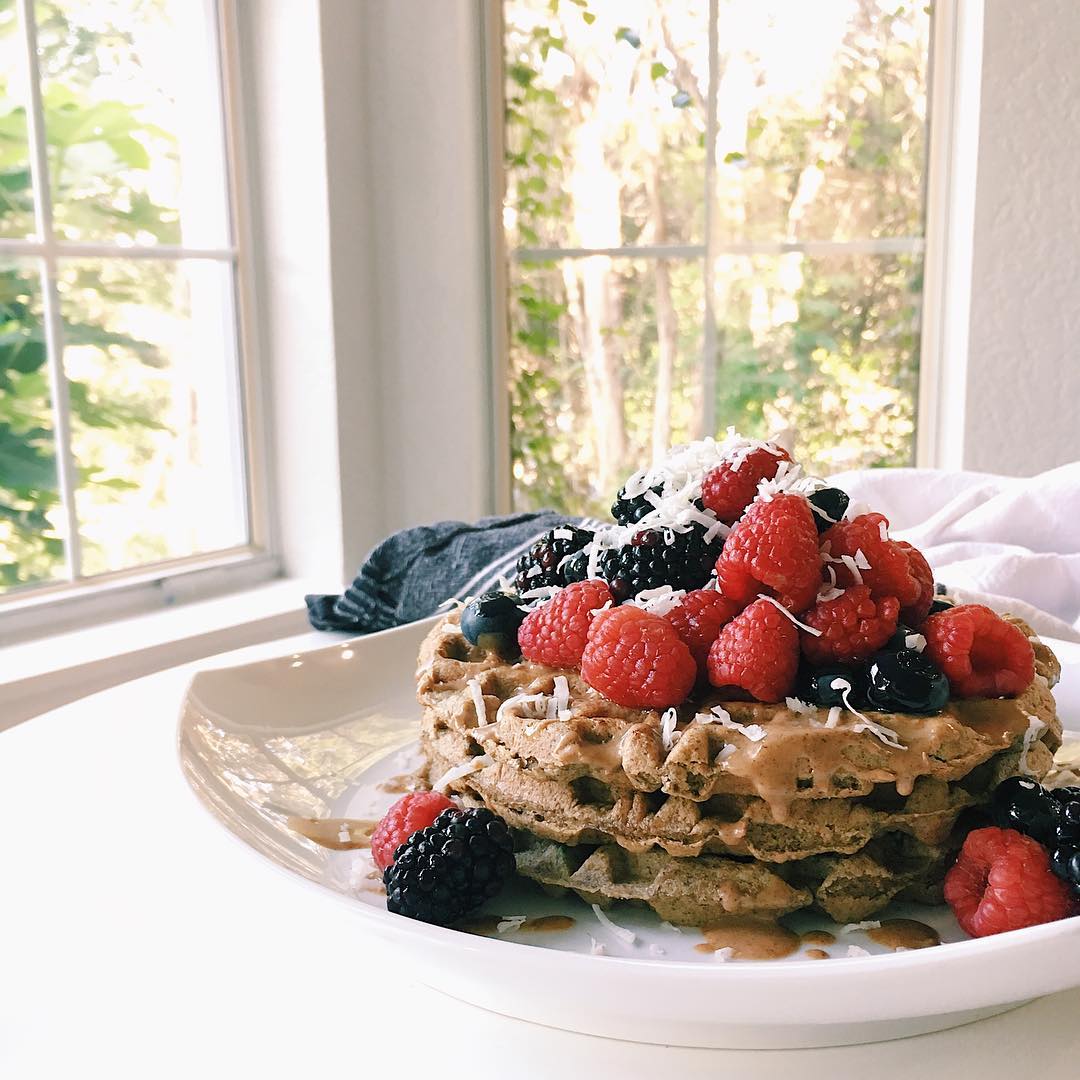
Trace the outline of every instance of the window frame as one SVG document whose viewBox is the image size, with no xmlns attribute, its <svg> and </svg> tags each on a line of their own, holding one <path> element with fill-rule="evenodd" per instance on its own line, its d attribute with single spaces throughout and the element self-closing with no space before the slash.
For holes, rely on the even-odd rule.
<svg viewBox="0 0 1080 1080">
<path fill-rule="evenodd" d="M 226 248 L 197 248 L 180 245 L 126 246 L 103 243 L 56 242 L 52 232 L 51 193 L 41 177 L 47 175 L 36 23 L 33 19 L 33 0 L 17 0 L 30 97 L 27 103 L 28 140 L 35 201 L 36 237 L 24 239 L 0 239 L 0 256 L 34 258 L 43 292 L 43 319 L 56 445 L 58 481 L 70 539 L 64 542 L 68 579 L 26 586 L 0 596 L 0 641 L 9 642 L 86 626 L 120 616 L 157 610 L 184 601 L 201 599 L 260 584 L 281 574 L 270 494 L 272 489 L 271 460 L 265 425 L 265 382 L 256 318 L 249 146 L 245 132 L 236 0 L 204 0 L 216 39 L 227 205 L 231 242 Z M 57 257 L 106 257 L 126 259 L 202 259 L 231 264 L 232 288 L 226 299 L 236 357 L 233 380 L 238 400 L 240 431 L 233 433 L 241 448 L 247 541 L 237 546 L 85 577 L 77 576 L 79 546 L 69 440 L 68 390 L 63 368 L 63 340 L 58 305 L 56 266 Z"/>
<path fill-rule="evenodd" d="M 790 251 L 812 254 L 913 253 L 923 256 L 923 285 L 912 465 L 922 468 L 961 467 L 963 452 L 963 402 L 966 377 L 972 241 L 976 154 L 978 142 L 982 39 L 982 4 L 958 0 L 938 0 L 932 5 L 928 69 L 928 105 L 922 236 L 878 240 L 736 243 L 712 249 L 712 254 L 779 254 Z M 503 121 L 505 74 L 503 2 L 486 5 L 479 28 L 485 125 L 484 163 L 491 214 L 488 276 L 492 382 L 490 442 L 495 474 L 494 507 L 499 514 L 514 510 L 509 409 L 506 390 L 509 378 L 508 268 L 512 263 L 601 255 L 647 258 L 701 258 L 709 276 L 708 216 L 711 175 L 706 177 L 706 232 L 702 244 L 640 245 L 606 249 L 546 248 L 508 250 L 501 217 L 505 188 Z M 710 32 L 710 126 L 715 125 L 716 32 Z M 703 351 L 707 389 L 710 374 L 707 358 L 715 329 L 706 303 Z M 719 0 L 709 0 L 710 31 L 717 26 Z M 706 172 L 713 171 L 706 154 Z"/>
</svg>

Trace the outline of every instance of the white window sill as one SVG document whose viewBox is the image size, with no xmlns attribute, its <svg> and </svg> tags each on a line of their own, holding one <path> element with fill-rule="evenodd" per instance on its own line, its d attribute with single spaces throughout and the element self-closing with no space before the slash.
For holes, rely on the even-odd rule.
<svg viewBox="0 0 1080 1080">
<path fill-rule="evenodd" d="M 292 578 L 277 580 L 222 597 L 182 605 L 32 641 L 0 647 L 0 731 L 83 696 L 164 669 L 226 651 L 300 634 L 309 629 L 304 602 L 305 592 L 319 591 L 311 583 Z M 312 647 L 327 643 L 328 636 L 311 631 Z"/>
</svg>

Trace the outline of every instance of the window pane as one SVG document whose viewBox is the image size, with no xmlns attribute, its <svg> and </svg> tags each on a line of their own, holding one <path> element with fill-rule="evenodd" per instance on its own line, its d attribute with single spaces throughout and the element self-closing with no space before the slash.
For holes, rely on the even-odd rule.
<svg viewBox="0 0 1080 1080">
<path fill-rule="evenodd" d="M 196 0 L 111 0 L 107 4 L 70 0 L 39 0 L 36 5 L 42 86 L 57 237 L 70 240 L 222 246 L 228 242 L 220 107 L 211 4 Z"/>
<path fill-rule="evenodd" d="M 17 13 L 13 3 L 0 8 L 0 237 L 23 238 L 35 233 L 34 209 L 30 168 L 26 113 L 27 91 L 26 54 Z"/>
<path fill-rule="evenodd" d="M 511 380 L 514 498 L 516 507 L 551 506 L 567 511 L 605 515 L 620 481 L 659 449 L 700 433 L 703 305 L 702 261 L 698 260 L 630 260 L 599 256 L 539 265 L 518 264 L 511 269 Z"/>
<path fill-rule="evenodd" d="M 713 243 L 753 241 L 844 240 L 922 234 L 924 140 L 930 17 L 924 4 L 901 4 L 888 0 L 720 0 L 718 36 L 717 131 Z"/>
<path fill-rule="evenodd" d="M 235 546 L 247 541 L 241 430 L 233 341 L 230 265 L 207 260 L 63 260 L 59 283 L 66 341 L 64 360 L 72 404 L 73 454 L 81 477 L 76 503 L 83 546 L 82 574 L 88 575 Z"/>
<path fill-rule="evenodd" d="M 36 263 L 28 260 L 0 260 L 0 592 L 23 585 L 63 578 L 65 570 L 63 541 L 64 515 L 59 503 L 47 367 L 42 325 L 40 282 Z"/>
<path fill-rule="evenodd" d="M 717 327 L 716 364 L 716 410 L 719 429 L 731 424 L 748 436 L 786 435 L 793 439 L 795 456 L 811 472 L 826 475 L 849 468 L 912 464 L 921 300 L 921 259 L 906 255 L 813 258 L 795 253 L 774 257 L 720 257 L 714 267 L 714 309 Z"/>
<path fill-rule="evenodd" d="M 707 0 L 667 4 L 646 0 L 590 0 L 586 6 L 568 2 L 553 5 L 547 0 L 507 0 L 505 7 L 507 189 L 503 215 L 510 246 L 608 247 L 642 243 L 702 243 L 704 230 L 704 142 L 708 55 Z"/>
</svg>

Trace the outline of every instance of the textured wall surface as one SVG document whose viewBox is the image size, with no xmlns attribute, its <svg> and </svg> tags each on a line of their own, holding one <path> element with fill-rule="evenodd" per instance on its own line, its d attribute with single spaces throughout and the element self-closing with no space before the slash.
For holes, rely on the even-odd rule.
<svg viewBox="0 0 1080 1080">
<path fill-rule="evenodd" d="M 967 468 L 1024 476 L 1080 458 L 1080 209 L 1080 62 L 1076 59 L 1080 32 L 1080 4 L 1074 0 L 986 0 L 974 257 L 964 463 Z"/>
</svg>

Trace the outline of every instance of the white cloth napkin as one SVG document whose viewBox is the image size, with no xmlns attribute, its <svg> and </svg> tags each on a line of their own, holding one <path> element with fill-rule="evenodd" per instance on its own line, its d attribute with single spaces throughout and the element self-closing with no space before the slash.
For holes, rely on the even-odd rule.
<svg viewBox="0 0 1080 1080">
<path fill-rule="evenodd" d="M 830 482 L 889 518 L 891 535 L 916 545 L 925 555 L 939 581 L 962 602 L 983 603 L 998 611 L 1009 611 L 1027 620 L 1042 635 L 1080 642 L 1080 461 L 1026 479 L 977 473 L 914 469 L 857 470 L 834 475 Z"/>
</svg>

